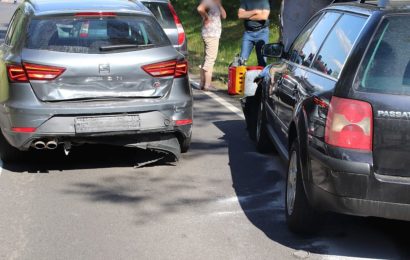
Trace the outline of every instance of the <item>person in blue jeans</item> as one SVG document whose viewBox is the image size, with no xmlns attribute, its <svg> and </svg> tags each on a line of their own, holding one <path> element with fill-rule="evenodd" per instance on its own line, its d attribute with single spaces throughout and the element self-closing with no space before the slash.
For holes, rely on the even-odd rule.
<svg viewBox="0 0 410 260">
<path fill-rule="evenodd" d="M 241 56 L 242 60 L 248 60 L 253 48 L 255 48 L 259 66 L 266 66 L 266 58 L 263 57 L 262 52 L 262 47 L 269 42 L 269 25 L 270 5 L 269 0 L 240 0 L 240 8 L 238 12 L 238 18 L 244 20 L 245 31 L 243 37 Z"/>
</svg>

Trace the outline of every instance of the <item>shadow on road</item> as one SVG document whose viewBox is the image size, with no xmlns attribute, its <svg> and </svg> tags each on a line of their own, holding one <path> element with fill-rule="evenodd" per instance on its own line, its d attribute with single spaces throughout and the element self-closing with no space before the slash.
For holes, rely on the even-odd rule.
<svg viewBox="0 0 410 260">
<path fill-rule="evenodd" d="M 410 255 L 407 251 L 407 239 L 402 239 L 402 235 L 410 231 L 410 224 L 403 222 L 369 218 L 362 218 L 330 214 L 323 222 L 323 231 L 316 236 L 310 237 L 303 237 L 295 235 L 289 232 L 286 226 L 284 212 L 284 184 L 285 163 L 277 156 L 270 155 L 266 156 L 258 154 L 255 150 L 254 145 L 244 133 L 244 122 L 240 120 L 215 122 L 215 124 L 225 135 L 224 139 L 228 145 L 230 166 L 231 170 L 233 185 L 242 209 L 251 223 L 265 233 L 271 240 L 296 250 L 304 250 L 312 253 L 341 256 L 384 259 L 395 259 L 400 258 L 409 259 Z"/>
<path fill-rule="evenodd" d="M 12 172 L 19 173 L 48 173 L 52 171 L 81 170 L 79 169 L 97 169 L 117 167 L 138 167 L 142 166 L 147 167 L 158 165 L 171 165 L 164 155 L 160 153 L 142 150 L 135 148 L 127 148 L 104 145 L 87 145 L 79 147 L 75 147 L 68 157 L 65 155 L 62 149 L 51 151 L 31 151 L 26 158 L 22 158 L 22 162 L 10 164 L 4 164 L 3 168 Z"/>
</svg>

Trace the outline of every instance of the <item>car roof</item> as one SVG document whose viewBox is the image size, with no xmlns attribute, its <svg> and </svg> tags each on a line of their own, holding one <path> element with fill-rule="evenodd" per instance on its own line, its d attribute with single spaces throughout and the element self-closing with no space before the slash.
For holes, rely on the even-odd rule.
<svg viewBox="0 0 410 260">
<path fill-rule="evenodd" d="M 387 7 L 382 7 L 378 6 L 378 1 L 375 0 L 371 1 L 366 1 L 365 3 L 353 2 L 343 3 L 339 3 L 333 4 L 325 9 L 334 9 L 342 11 L 349 12 L 357 13 L 365 15 L 370 15 L 377 12 L 380 13 L 410 13 L 410 1 L 398 0 L 399 1 L 391 0 Z"/>
<path fill-rule="evenodd" d="M 150 14 L 149 10 L 141 3 L 137 0 L 72 0 L 67 1 L 57 0 L 25 0 L 24 4 L 28 5 L 33 12 L 35 16 L 42 15 L 64 13 L 83 11 L 113 11 L 127 13 L 134 12 Z"/>
</svg>

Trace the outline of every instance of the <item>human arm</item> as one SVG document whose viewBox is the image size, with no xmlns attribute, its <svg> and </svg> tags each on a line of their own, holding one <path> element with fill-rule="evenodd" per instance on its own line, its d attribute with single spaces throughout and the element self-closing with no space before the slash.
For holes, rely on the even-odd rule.
<svg viewBox="0 0 410 260">
<path fill-rule="evenodd" d="M 203 3 L 201 3 L 197 8 L 197 10 L 200 15 L 203 19 L 205 24 L 207 24 L 209 20 L 209 18 L 207 10 L 207 6 Z"/>
<path fill-rule="evenodd" d="M 267 20 L 269 19 L 270 11 L 271 10 L 255 10 L 260 12 L 258 12 L 254 15 L 249 18 L 249 20 L 258 21 Z"/>
<path fill-rule="evenodd" d="M 222 19 L 226 19 L 227 18 L 227 14 L 225 9 L 224 8 L 220 2 L 219 6 L 220 12 L 221 13 L 221 17 Z"/>
<path fill-rule="evenodd" d="M 241 8 L 240 8 L 238 12 L 238 18 L 241 19 L 252 19 L 250 18 L 256 15 L 261 11 L 259 10 L 254 10 L 246 11 L 245 9 Z"/>
</svg>

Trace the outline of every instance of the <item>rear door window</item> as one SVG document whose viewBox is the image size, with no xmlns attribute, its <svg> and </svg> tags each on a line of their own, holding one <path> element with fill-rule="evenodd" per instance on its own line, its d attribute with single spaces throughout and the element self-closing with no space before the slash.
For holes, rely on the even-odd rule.
<svg viewBox="0 0 410 260">
<path fill-rule="evenodd" d="M 176 25 L 172 14 L 170 9 L 169 8 L 168 3 L 150 2 L 143 2 L 143 3 L 153 14 L 164 29 L 176 29 Z"/>
<path fill-rule="evenodd" d="M 370 44 L 367 54 L 365 56 L 358 74 L 359 89 L 363 91 L 393 94 L 401 94 L 410 95 L 410 17 L 397 15 L 384 18 L 374 38 Z"/>
<path fill-rule="evenodd" d="M 307 35 L 302 34 L 301 37 L 304 44 L 300 44 L 296 43 L 295 47 L 293 52 L 292 61 L 307 67 L 310 67 L 313 61 L 316 56 L 319 49 L 326 37 L 334 25 L 341 15 L 340 13 L 328 12 L 323 15 L 320 20 L 317 24 L 315 28 Z"/>
<path fill-rule="evenodd" d="M 5 37 L 5 42 L 7 45 L 11 45 L 11 40 L 15 32 L 17 24 L 20 19 L 22 15 L 22 13 L 20 9 L 16 11 L 11 20 L 9 25 L 8 30 Z"/>
<path fill-rule="evenodd" d="M 320 51 L 312 65 L 312 68 L 328 75 L 334 78 L 338 78 L 350 53 L 357 38 L 366 22 L 367 18 L 365 17 L 347 14 L 344 14 L 334 27 L 326 39 Z"/>
<path fill-rule="evenodd" d="M 30 23 L 25 47 L 29 49 L 46 50 L 62 52 L 94 54 L 108 51 L 103 47 L 123 45 L 129 45 L 131 49 L 111 49 L 117 51 L 128 51 L 138 49 L 144 49 L 170 45 L 169 40 L 158 23 L 154 18 L 147 16 L 137 16 L 92 17 L 80 17 L 76 16 L 70 17 L 42 17 L 33 19 Z"/>
</svg>

